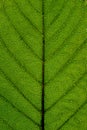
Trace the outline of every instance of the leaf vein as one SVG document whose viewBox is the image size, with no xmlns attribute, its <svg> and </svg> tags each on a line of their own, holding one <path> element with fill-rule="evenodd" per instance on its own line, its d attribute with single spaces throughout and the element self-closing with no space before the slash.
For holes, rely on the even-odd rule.
<svg viewBox="0 0 87 130">
<path fill-rule="evenodd" d="M 24 38 L 16 28 L 13 24 L 6 12 L 4 8 L 4 14 L 8 20 L 10 24 L 14 29 L 15 31 L 19 36 L 20 40 L 24 41 L 23 42 L 26 46 L 26 48 L 30 50 L 35 57 L 36 57 L 41 61 L 42 60 L 33 50 L 28 44 L 25 40 Z"/>
<path fill-rule="evenodd" d="M 5 125 L 6 124 L 11 130 L 16 130 L 9 124 L 8 123 L 8 122 L 0 117 L 0 121 L 1 119 Z"/>
<path fill-rule="evenodd" d="M 21 68 L 30 76 L 36 81 L 40 84 L 40 81 L 36 79 L 36 78 L 32 73 L 27 70 L 25 66 L 21 64 L 21 63 L 16 57 L 8 48 L 1 36 L 0 34 L 0 38 L 2 42 L 1 42 L 3 46 L 7 51 L 11 58 L 12 57 L 14 60 L 20 67 Z"/>
<path fill-rule="evenodd" d="M 31 4 L 30 0 L 27 0 L 27 1 L 36 12 L 40 14 L 40 11 L 34 7 L 32 3 Z"/>
<path fill-rule="evenodd" d="M 67 40 L 68 42 L 73 36 L 74 35 L 75 36 L 76 31 L 80 24 L 81 27 L 80 22 L 81 19 L 79 19 L 77 24 L 76 24 L 74 28 L 70 33 L 65 39 L 62 44 L 58 47 L 48 59 L 45 60 L 48 61 L 53 58 L 54 54 L 55 56 L 57 52 L 58 55 L 58 52 L 62 50 L 62 48 L 66 47 L 64 46 L 64 42 L 65 44 Z"/>
<path fill-rule="evenodd" d="M 11 105 L 13 108 L 25 117 L 29 120 L 33 122 L 33 123 L 39 127 L 40 127 L 40 125 L 30 117 L 23 112 L 13 105 L 13 103 L 12 103 L 6 98 L 0 94 L 0 98 Z"/>
<path fill-rule="evenodd" d="M 82 51 L 82 49 L 86 43 L 86 41 L 87 39 L 85 40 L 84 41 L 78 48 L 77 47 L 73 54 L 74 55 L 70 56 L 70 58 L 66 61 L 64 65 L 62 66 L 61 67 L 57 73 L 56 71 L 56 73 L 49 81 L 45 83 L 46 85 L 50 83 L 52 82 L 50 81 L 53 81 L 56 77 L 57 79 L 57 77 L 60 73 L 60 72 L 64 71 L 66 67 L 67 67 L 72 63 L 73 63 L 74 58 L 75 58 L 80 51 L 81 49 Z"/>
<path fill-rule="evenodd" d="M 63 95 L 58 99 L 49 107 L 45 110 L 45 113 L 52 109 L 54 107 L 55 107 L 56 104 L 61 100 L 68 94 L 70 93 L 68 92 L 71 92 L 76 86 L 77 88 L 78 83 L 85 77 L 86 73 L 85 71 L 78 79 L 76 82 L 75 80 L 75 82 Z"/>
<path fill-rule="evenodd" d="M 8 83 L 12 83 L 11 84 L 19 93 L 20 94 L 21 94 L 24 99 L 29 103 L 39 112 L 40 112 L 40 109 L 37 108 L 25 95 L 15 84 L 6 74 L 0 67 L 0 71 L 4 76 L 4 78 L 8 81 L 10 82 Z"/>
<path fill-rule="evenodd" d="M 87 101 L 86 101 L 73 113 L 61 126 L 56 130 L 61 130 L 62 127 L 71 119 L 84 107 L 87 103 Z"/>
<path fill-rule="evenodd" d="M 39 31 L 39 34 L 43 34 L 42 33 L 31 21 L 23 12 L 20 8 L 17 2 L 14 0 L 14 2 L 16 5 L 20 13 L 32 26 L 38 33 Z"/>
</svg>

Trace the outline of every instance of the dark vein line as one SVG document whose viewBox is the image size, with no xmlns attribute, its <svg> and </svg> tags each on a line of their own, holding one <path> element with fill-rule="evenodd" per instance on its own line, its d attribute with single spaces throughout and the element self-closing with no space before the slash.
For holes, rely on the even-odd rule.
<svg viewBox="0 0 87 130">
<path fill-rule="evenodd" d="M 54 25 L 54 21 L 55 23 L 57 19 L 58 19 L 65 8 L 68 2 L 69 1 L 65 2 L 64 2 L 61 8 L 58 13 L 51 22 L 50 25 L 50 27 L 53 23 Z"/>
<path fill-rule="evenodd" d="M 68 94 L 76 87 L 77 87 L 78 83 L 84 78 L 87 73 L 85 71 L 79 78 L 78 80 L 74 82 L 74 84 L 70 87 L 69 88 L 62 96 L 58 99 L 49 107 L 45 110 L 45 113 L 52 109 L 54 107 L 55 107 L 56 104 L 60 101 Z"/>
<path fill-rule="evenodd" d="M 40 11 L 37 11 L 39 10 L 35 8 L 30 1 L 31 0 L 27 0 L 27 1 L 36 12 L 40 14 Z"/>
<path fill-rule="evenodd" d="M 65 47 L 64 44 L 67 45 L 65 44 L 67 40 L 68 42 L 73 36 L 74 34 L 75 36 L 76 30 L 77 30 L 80 25 L 81 27 L 80 23 L 81 19 L 79 19 L 77 24 L 76 24 L 74 28 L 70 33 L 65 39 L 61 45 L 53 52 L 51 56 L 49 56 L 49 58 L 44 61 L 47 61 L 53 58 L 53 56 L 57 54 Z"/>
<path fill-rule="evenodd" d="M 11 83 L 12 87 L 16 89 L 19 94 L 22 95 L 23 98 L 29 103 L 39 112 L 41 111 L 28 99 L 25 95 L 18 87 L 17 85 L 16 87 L 16 85 L 8 76 L 0 67 L 0 71 L 3 75 L 6 80 L 10 83 Z"/>
<path fill-rule="evenodd" d="M 75 58 L 80 51 L 81 49 L 82 51 L 82 49 L 86 43 L 86 41 L 87 39 L 85 40 L 84 41 L 74 52 L 70 57 L 65 63 L 63 66 L 62 65 L 58 72 L 56 72 L 56 73 L 53 77 L 49 79 L 49 81 L 44 84 L 46 85 L 50 83 L 52 82 L 50 81 L 52 81 L 56 78 L 57 78 L 58 75 L 65 70 L 66 66 L 67 67 L 72 63 L 73 63 L 74 58 Z"/>
<path fill-rule="evenodd" d="M 43 34 L 42 43 L 42 103 L 41 101 L 42 105 L 42 118 L 41 122 L 42 130 L 46 129 L 45 128 L 44 123 L 44 103 L 45 91 L 44 86 L 45 86 L 44 82 L 45 84 L 45 23 L 44 19 L 45 21 L 44 16 L 44 0 L 42 0 L 42 30 Z"/>
<path fill-rule="evenodd" d="M 36 126 L 41 127 L 39 126 L 41 125 L 36 122 L 30 117 L 23 112 L 19 109 L 12 104 L 14 103 L 12 103 L 6 98 L 2 95 L 0 93 L 0 98 L 11 105 L 13 108 L 25 117 L 29 120 L 33 122 Z"/>
<path fill-rule="evenodd" d="M 60 17 L 61 14 L 58 14 L 58 16 L 56 16 L 53 21 L 53 24 L 55 21 L 57 21 L 58 18 Z M 64 6 L 61 10 L 62 12 L 65 8 L 64 7 L 66 7 L 66 4 L 68 3 L 68 1 L 65 2 L 63 2 L 66 3 L 65 5 L 63 4 L 63 6 Z M 72 10 L 74 10 L 74 8 L 76 8 L 76 6 L 70 8 L 70 10 L 72 15 Z M 53 35 L 55 35 L 59 29 Z M 68 21 L 68 19 L 65 20 Z M 59 17 L 57 18 L 57 17 Z M 66 2 L 67 2 L 67 3 Z M 60 12 L 61 13 L 61 12 Z M 67 17 L 68 18 L 68 17 Z M 61 29 L 60 29 L 61 30 Z M 50 38 L 49 38 L 50 39 Z"/>
<path fill-rule="evenodd" d="M 67 25 L 69 25 L 71 23 L 68 21 L 72 19 L 72 14 L 75 13 L 75 9 L 78 9 L 75 7 L 76 6 L 72 7 L 68 15 L 65 20 L 62 24 L 63 25 L 60 25 L 59 29 L 53 33 L 51 37 L 50 36 L 48 40 L 47 41 L 47 42 L 50 41 L 51 41 L 51 40 L 55 35 L 59 35 L 60 33 L 61 32 L 65 29 Z M 69 24 L 67 23 L 69 22 Z"/>
<path fill-rule="evenodd" d="M 40 84 L 42 83 L 38 80 L 37 79 L 31 72 L 26 69 L 26 68 L 16 57 L 8 48 L 6 44 L 2 38 L 0 34 L 1 43 L 3 46 L 7 51 L 7 52 L 11 58 L 13 58 L 16 63 L 21 67 L 19 68 L 22 68 L 25 72 L 26 73 L 30 76 L 37 82 Z"/>
<path fill-rule="evenodd" d="M 28 44 L 25 39 L 17 29 L 10 19 L 8 15 L 5 10 L 5 7 L 3 6 L 4 11 L 3 12 L 8 21 L 15 31 L 18 35 L 21 41 L 22 39 L 23 43 L 27 46 L 25 47 L 30 50 L 32 54 L 40 60 L 42 60 L 34 51 Z"/>
<path fill-rule="evenodd" d="M 62 127 L 71 119 L 84 107 L 87 103 L 87 99 L 74 113 L 61 125 L 57 130 L 61 130 Z"/>
<path fill-rule="evenodd" d="M 42 33 L 31 21 L 23 12 L 20 8 L 17 2 L 14 0 L 14 2 L 16 5 L 20 13 L 32 26 L 38 33 L 39 31 L 39 34 L 43 34 Z"/>
<path fill-rule="evenodd" d="M 0 120 L 7 126 L 12 130 L 15 130 L 8 122 L 0 117 Z"/>
</svg>

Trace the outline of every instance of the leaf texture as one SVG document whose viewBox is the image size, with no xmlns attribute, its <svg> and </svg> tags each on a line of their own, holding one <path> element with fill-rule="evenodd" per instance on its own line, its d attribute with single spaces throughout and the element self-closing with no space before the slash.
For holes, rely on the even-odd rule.
<svg viewBox="0 0 87 130">
<path fill-rule="evenodd" d="M 0 130 L 87 130 L 87 67 L 87 4 L 86 0 L 23 0 L 0 0 Z"/>
</svg>

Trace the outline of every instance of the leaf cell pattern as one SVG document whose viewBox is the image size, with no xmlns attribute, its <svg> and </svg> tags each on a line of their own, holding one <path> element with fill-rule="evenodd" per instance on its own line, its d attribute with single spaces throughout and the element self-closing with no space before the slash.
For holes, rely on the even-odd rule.
<svg viewBox="0 0 87 130">
<path fill-rule="evenodd" d="M 87 130 L 87 72 L 87 9 L 87 2 L 83 0 L 0 0 L 0 130 Z"/>
</svg>

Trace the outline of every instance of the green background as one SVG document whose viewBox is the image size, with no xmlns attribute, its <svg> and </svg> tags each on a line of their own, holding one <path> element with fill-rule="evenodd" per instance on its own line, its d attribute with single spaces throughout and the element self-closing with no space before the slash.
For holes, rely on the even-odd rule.
<svg viewBox="0 0 87 130">
<path fill-rule="evenodd" d="M 43 43 L 45 48 L 44 53 L 44 111 L 44 130 L 87 130 L 87 67 L 87 5 L 85 0 L 23 0 L 0 0 L 0 130 L 43 130 L 41 125 L 42 115 L 42 80 L 43 48 Z"/>
</svg>

